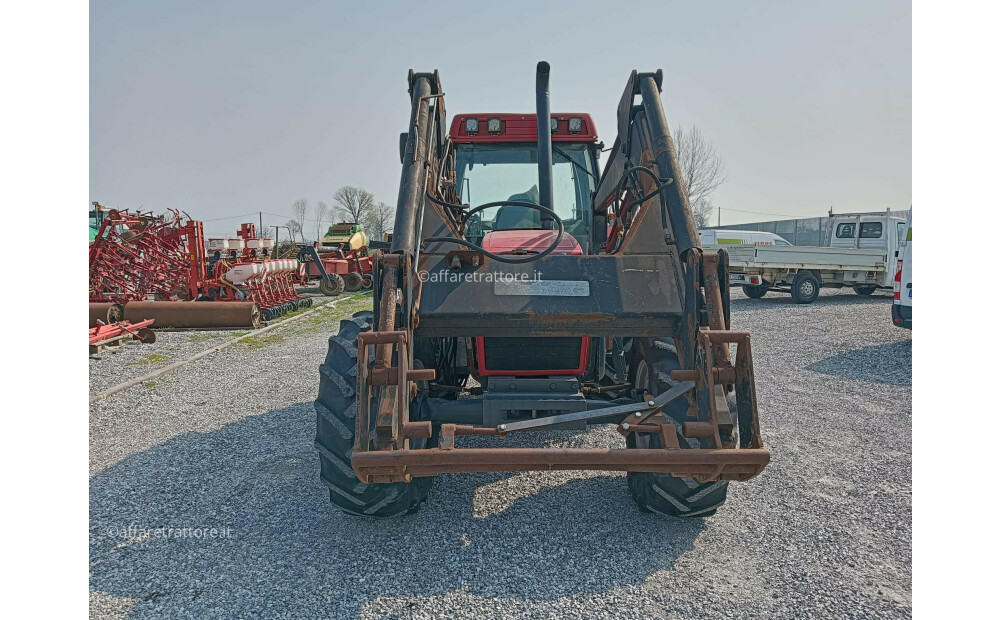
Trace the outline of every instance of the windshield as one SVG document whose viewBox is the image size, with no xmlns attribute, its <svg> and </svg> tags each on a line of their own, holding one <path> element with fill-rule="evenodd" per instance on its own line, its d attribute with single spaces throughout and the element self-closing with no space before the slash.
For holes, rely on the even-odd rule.
<svg viewBox="0 0 1000 620">
<path fill-rule="evenodd" d="M 457 144 L 457 184 L 463 201 L 473 207 L 487 203 L 509 200 L 539 203 L 538 182 L 537 145 L 530 143 L 506 144 Z M 566 231 L 575 237 L 586 253 L 589 243 L 590 202 L 596 179 L 588 143 L 559 143 L 553 145 L 553 209 L 563 222 Z M 501 206 L 488 209 L 469 219 L 466 236 L 474 243 L 479 243 L 483 236 L 491 230 L 541 229 L 541 212 L 526 207 Z"/>
</svg>

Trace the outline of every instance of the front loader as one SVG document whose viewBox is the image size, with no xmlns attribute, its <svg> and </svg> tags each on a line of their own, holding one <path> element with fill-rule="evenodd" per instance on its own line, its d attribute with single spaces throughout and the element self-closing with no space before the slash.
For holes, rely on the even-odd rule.
<svg viewBox="0 0 1000 620">
<path fill-rule="evenodd" d="M 749 333 L 730 329 L 727 254 L 703 252 L 660 99 L 663 73 L 631 73 L 617 111 L 617 135 L 602 174 L 597 166 L 602 147 L 590 115 L 550 113 L 547 62 L 536 67 L 536 114 L 466 114 L 447 121 L 439 74 L 409 72 L 410 124 L 399 145 L 403 169 L 390 250 L 373 253 L 373 310 L 343 321 L 320 370 L 316 445 L 332 503 L 352 514 L 388 517 L 414 512 L 427 495 L 435 475 L 442 473 L 569 469 L 625 471 L 630 491 L 641 509 L 676 516 L 707 516 L 725 501 L 728 481 L 752 479 L 770 462 L 760 435 Z M 506 437 L 538 430 L 585 430 L 593 424 L 612 424 L 623 439 L 620 448 L 504 447 Z"/>
</svg>

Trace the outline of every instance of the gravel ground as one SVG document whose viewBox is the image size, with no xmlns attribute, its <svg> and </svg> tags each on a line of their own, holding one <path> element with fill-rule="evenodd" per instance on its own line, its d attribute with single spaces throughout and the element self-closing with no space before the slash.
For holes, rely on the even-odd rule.
<svg viewBox="0 0 1000 620">
<path fill-rule="evenodd" d="M 312 447 L 317 369 L 338 316 L 361 305 L 350 299 L 272 333 L 274 339 L 226 349 L 160 379 L 154 387 L 138 386 L 90 407 L 91 617 L 235 617 L 552 618 L 581 616 L 614 618 L 843 617 L 908 617 L 911 613 L 911 415 L 910 332 L 892 327 L 888 296 L 859 297 L 850 292 L 825 291 L 815 304 L 799 307 L 785 294 L 754 300 L 733 293 L 733 324 L 752 331 L 763 436 L 772 451 L 772 464 L 754 481 L 731 484 L 728 502 L 714 517 L 680 520 L 639 513 L 628 494 L 623 475 L 594 472 L 542 472 L 439 476 L 427 504 L 415 515 L 386 523 L 348 517 L 330 508 Z M 557 445 L 600 446 L 619 441 L 608 428 L 581 433 L 557 432 L 507 439 L 508 444 L 532 441 Z M 217 538 L 175 538 L 141 530 L 159 528 L 218 528 Z"/>
</svg>

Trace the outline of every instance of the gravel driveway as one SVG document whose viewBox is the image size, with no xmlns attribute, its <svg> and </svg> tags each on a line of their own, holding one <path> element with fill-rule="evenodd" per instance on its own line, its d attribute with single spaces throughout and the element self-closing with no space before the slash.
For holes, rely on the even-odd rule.
<svg viewBox="0 0 1000 620">
<path fill-rule="evenodd" d="M 750 300 L 733 291 L 733 325 L 752 332 L 762 432 L 773 462 L 758 479 L 731 485 L 728 502 L 714 517 L 680 520 L 640 513 L 628 494 L 623 474 L 588 472 L 440 475 L 427 503 L 417 514 L 387 523 L 348 517 L 330 507 L 313 446 L 317 369 L 340 316 L 365 303 L 348 299 L 269 334 L 272 338 L 226 349 L 163 377 L 96 402 L 90 409 L 90 558 L 92 618 L 273 617 L 512 618 L 605 617 L 609 618 L 848 617 L 908 617 L 911 612 L 911 332 L 891 326 L 889 296 L 827 291 L 811 306 L 798 306 L 785 294 Z M 618 440 L 610 428 L 585 432 L 551 432 L 532 439 L 556 445 L 602 446 Z M 157 528 L 203 528 L 201 538 L 177 537 Z M 531 438 L 508 438 L 507 446 Z"/>
</svg>

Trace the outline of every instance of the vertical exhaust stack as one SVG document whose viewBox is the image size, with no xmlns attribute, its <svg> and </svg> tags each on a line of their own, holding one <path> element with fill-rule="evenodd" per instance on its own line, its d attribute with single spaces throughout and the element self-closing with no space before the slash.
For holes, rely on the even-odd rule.
<svg viewBox="0 0 1000 620">
<path fill-rule="evenodd" d="M 542 61 L 537 64 L 536 77 L 536 109 L 538 149 L 539 187 L 539 204 L 549 209 L 553 209 L 552 152 L 552 142 L 550 125 L 549 75 L 550 67 L 547 62 Z M 542 228 L 547 230 L 552 228 L 553 221 L 551 217 L 543 213 L 541 217 Z"/>
</svg>

